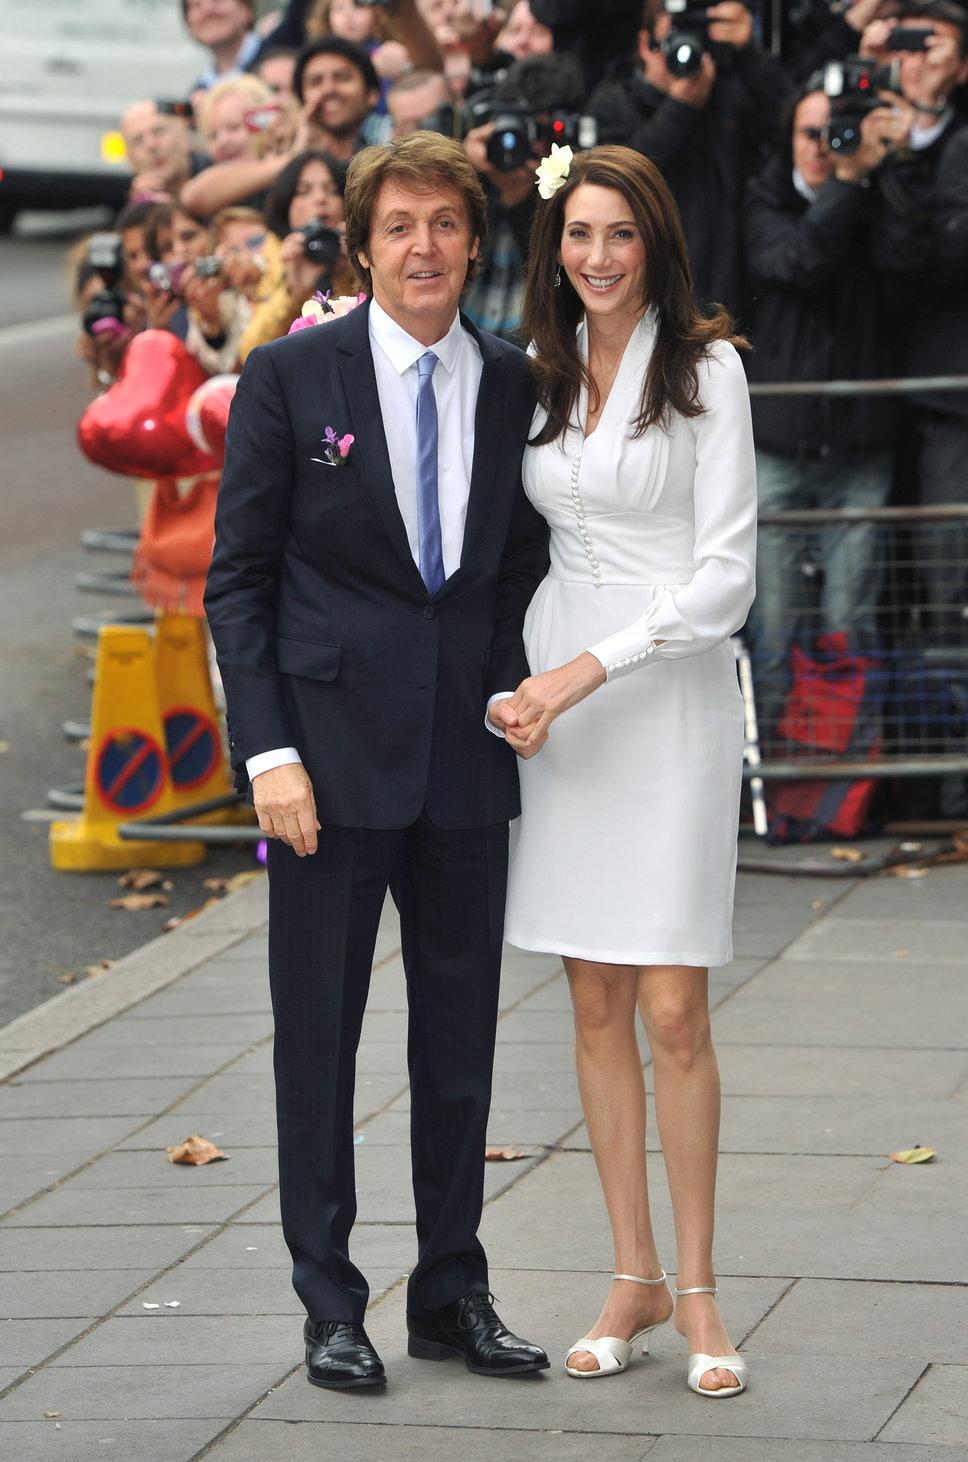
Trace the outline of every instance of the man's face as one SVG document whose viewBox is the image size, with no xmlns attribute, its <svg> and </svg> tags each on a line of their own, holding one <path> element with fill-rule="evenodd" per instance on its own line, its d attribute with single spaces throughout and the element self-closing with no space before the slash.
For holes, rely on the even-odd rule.
<svg viewBox="0 0 968 1462">
<path fill-rule="evenodd" d="M 910 101 L 919 102 L 929 68 L 942 67 L 936 77 L 942 95 L 948 96 L 953 89 L 968 79 L 968 60 L 959 53 L 959 28 L 946 21 L 928 20 L 912 16 L 897 21 L 900 25 L 928 30 L 938 38 L 938 43 L 928 50 L 919 52 L 903 51 L 890 54 L 890 59 L 899 61 L 901 93 Z"/>
<path fill-rule="evenodd" d="M 394 136 L 400 138 L 415 130 L 419 123 L 436 111 L 450 100 L 448 88 L 442 77 L 438 75 L 419 86 L 408 90 L 391 90 L 387 102 L 388 110 L 394 124 Z"/>
<path fill-rule="evenodd" d="M 295 63 L 295 56 L 277 55 L 266 60 L 257 67 L 257 75 L 269 88 L 277 99 L 284 104 L 294 102 L 293 78 Z"/>
<path fill-rule="evenodd" d="M 352 62 L 339 55 L 323 53 L 310 58 L 303 72 L 302 85 L 304 103 L 310 106 L 314 117 L 322 128 L 338 136 L 350 135 L 358 130 L 377 100 L 377 92 L 368 92 L 361 72 Z"/>
<path fill-rule="evenodd" d="M 829 123 L 830 109 L 829 98 L 822 92 L 812 92 L 799 103 L 794 115 L 792 142 L 793 162 L 810 188 L 817 190 L 829 179 L 834 169 L 834 160 L 825 141 L 825 129 Z"/>
<path fill-rule="evenodd" d="M 228 45 L 234 42 L 239 44 L 253 25 L 253 9 L 242 0 L 187 0 L 185 11 L 186 23 L 191 34 L 198 43 L 209 48 Z"/>
<path fill-rule="evenodd" d="M 442 338 L 452 322 L 467 275 L 468 261 L 477 255 L 480 240 L 472 235 L 466 208 L 458 196 L 438 189 L 417 194 L 391 182 L 385 182 L 378 193 L 372 215 L 367 253 L 361 256 L 363 264 L 371 270 L 374 299 L 409 333 L 420 340 L 429 333 L 431 341 Z"/>
<path fill-rule="evenodd" d="M 153 102 L 135 103 L 125 114 L 121 124 L 131 168 L 135 175 L 148 172 L 159 174 L 166 184 L 180 183 L 187 172 L 190 147 L 189 133 L 183 120 L 160 113 Z"/>
</svg>

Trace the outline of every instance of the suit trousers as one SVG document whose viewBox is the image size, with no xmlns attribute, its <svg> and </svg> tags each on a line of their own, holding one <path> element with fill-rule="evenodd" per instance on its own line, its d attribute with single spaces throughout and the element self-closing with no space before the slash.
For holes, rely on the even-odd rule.
<svg viewBox="0 0 968 1462">
<path fill-rule="evenodd" d="M 356 1061 L 378 927 L 388 887 L 399 912 L 409 1018 L 408 1052 L 411 1104 L 411 1155 L 417 1234 L 417 1263 L 408 1282 L 408 1312 L 418 1315 L 438 1308 L 466 1293 L 488 1290 L 487 1262 L 477 1235 L 483 1203 L 484 1153 L 491 1088 L 507 876 L 508 824 L 442 831 L 424 814 L 413 825 L 399 830 L 323 827 L 317 853 L 300 859 L 284 844 L 269 842 L 269 971 L 275 1027 L 274 1051 L 282 1224 L 292 1257 L 294 1286 L 311 1319 L 362 1323 L 369 1295 L 366 1279 L 349 1257 L 349 1240 L 357 1209 L 354 1164 L 353 1108 Z"/>
</svg>

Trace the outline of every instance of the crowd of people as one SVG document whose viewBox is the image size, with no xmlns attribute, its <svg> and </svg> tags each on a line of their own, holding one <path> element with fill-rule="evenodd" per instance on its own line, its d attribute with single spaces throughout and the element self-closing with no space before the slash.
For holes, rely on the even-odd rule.
<svg viewBox="0 0 968 1462">
<path fill-rule="evenodd" d="M 186 27 L 211 58 L 187 99 L 137 101 L 120 120 L 131 171 L 130 199 L 115 222 L 123 270 L 114 281 L 82 243 L 76 258 L 76 298 L 85 323 L 78 349 L 102 388 L 114 380 L 132 336 L 146 327 L 172 331 L 209 373 L 239 371 L 254 346 L 284 335 L 316 292 L 356 293 L 355 269 L 343 246 L 343 191 L 347 165 L 362 148 L 423 126 L 458 138 L 485 187 L 489 215 L 481 262 L 462 304 L 473 323 L 514 341 L 518 334 L 538 162 L 554 142 L 580 150 L 599 143 L 624 142 L 659 165 L 681 210 L 698 303 L 726 305 L 752 346 L 744 361 L 755 385 L 968 373 L 968 6 L 955 0 L 805 0 L 783 8 L 783 34 L 773 33 L 776 8 L 763 0 L 698 0 L 411 0 L 295 0 L 258 23 L 253 0 L 181 0 Z M 879 507 L 887 503 L 966 503 L 968 392 L 926 391 L 916 396 L 761 394 L 753 400 L 761 509 Z M 831 524 L 813 546 L 790 529 L 762 529 L 757 603 L 747 627 L 765 732 L 778 720 L 790 687 L 789 646 L 805 633 L 844 632 L 859 653 L 876 643 L 885 563 L 875 532 Z M 964 636 L 965 567 L 939 551 L 948 566 L 929 593 L 939 637 Z M 802 565 L 812 552 L 822 564 L 808 608 Z M 113 309 L 119 329 L 91 328 Z"/>
</svg>

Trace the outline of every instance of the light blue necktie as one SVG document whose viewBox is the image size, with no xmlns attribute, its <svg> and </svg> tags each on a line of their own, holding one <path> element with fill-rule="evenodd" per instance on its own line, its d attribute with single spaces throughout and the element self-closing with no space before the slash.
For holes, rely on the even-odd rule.
<svg viewBox="0 0 968 1462">
<path fill-rule="evenodd" d="M 417 506 L 420 573 L 431 596 L 439 590 L 445 579 L 443 563 L 438 488 L 438 416 L 432 376 L 439 358 L 430 350 L 417 360 L 418 384 L 416 415 Z"/>
</svg>

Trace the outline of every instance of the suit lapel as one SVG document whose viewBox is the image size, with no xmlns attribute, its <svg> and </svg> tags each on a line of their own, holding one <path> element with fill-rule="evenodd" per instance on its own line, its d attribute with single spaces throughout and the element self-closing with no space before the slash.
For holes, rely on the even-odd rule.
<svg viewBox="0 0 968 1462">
<path fill-rule="evenodd" d="M 369 304 L 359 306 L 348 316 L 338 347 L 338 368 L 346 399 L 355 440 L 352 451 L 361 464 L 362 473 L 387 532 L 409 576 L 413 577 L 426 595 L 426 590 L 412 555 L 404 523 L 399 510 L 382 417 L 368 331 Z"/>
<path fill-rule="evenodd" d="M 480 333 L 466 317 L 461 315 L 463 326 L 477 342 L 482 354 L 482 371 L 476 407 L 474 453 L 460 566 L 446 581 L 439 592 L 446 595 L 474 557 L 487 523 L 501 449 L 506 377 L 499 355 L 491 349 L 490 341 Z"/>
</svg>

